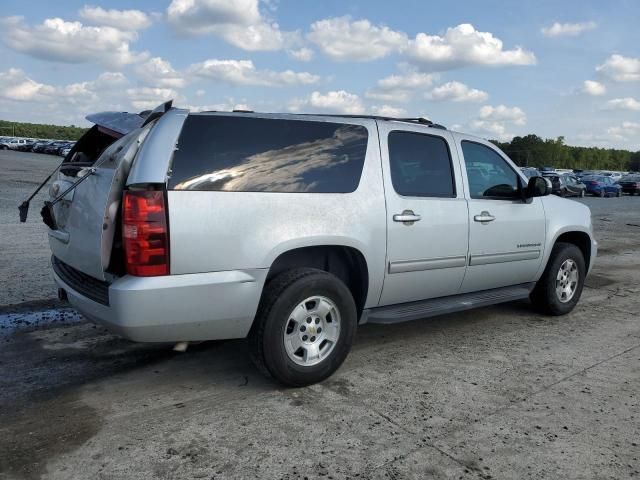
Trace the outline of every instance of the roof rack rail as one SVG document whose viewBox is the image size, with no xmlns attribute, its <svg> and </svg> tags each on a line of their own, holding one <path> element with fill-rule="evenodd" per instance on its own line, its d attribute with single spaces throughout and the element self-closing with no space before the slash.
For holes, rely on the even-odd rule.
<svg viewBox="0 0 640 480">
<path fill-rule="evenodd" d="M 430 127 L 444 130 L 448 130 L 445 126 L 435 123 L 428 119 L 423 117 L 415 117 L 399 118 L 387 116 L 375 115 L 340 114 L 316 113 L 296 113 L 291 115 L 307 116 L 328 117 L 348 118 L 359 119 L 368 119 L 388 121 L 394 121 L 410 123 L 416 123 Z M 259 113 L 254 111 L 248 110 L 234 109 L 231 113 Z M 209 110 L 200 112 L 198 113 L 228 113 L 230 112 L 221 112 L 213 110 Z"/>
<path fill-rule="evenodd" d="M 428 119 L 423 117 L 398 118 L 394 117 L 375 115 L 340 114 L 315 114 L 296 114 L 298 115 L 319 116 L 323 116 L 347 118 L 359 118 L 379 120 L 390 121 L 395 121 L 411 123 L 418 123 L 433 128 L 448 130 L 445 126 L 435 123 Z"/>
</svg>

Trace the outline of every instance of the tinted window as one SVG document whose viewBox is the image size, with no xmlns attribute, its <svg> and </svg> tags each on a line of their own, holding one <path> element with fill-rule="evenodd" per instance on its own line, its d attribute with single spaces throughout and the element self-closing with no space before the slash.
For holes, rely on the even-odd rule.
<svg viewBox="0 0 640 480">
<path fill-rule="evenodd" d="M 393 131 L 389 134 L 388 141 L 391 177 L 394 189 L 398 194 L 408 196 L 449 197 L 455 196 L 454 179 L 452 171 L 450 153 L 446 142 L 442 137 L 410 132 Z"/>
<path fill-rule="evenodd" d="M 253 118 L 248 117 L 206 115 L 190 115 L 185 122 L 173 160 L 169 188 L 179 190 L 340 193 L 353 192 L 358 186 L 365 158 L 368 134 L 366 128 L 362 126 L 324 122 Z"/>
<path fill-rule="evenodd" d="M 463 141 L 462 147 L 466 168 L 471 198 L 478 199 L 510 199 L 518 197 L 520 185 L 519 177 L 516 173 L 503 158 L 489 147 L 475 142 Z"/>
</svg>

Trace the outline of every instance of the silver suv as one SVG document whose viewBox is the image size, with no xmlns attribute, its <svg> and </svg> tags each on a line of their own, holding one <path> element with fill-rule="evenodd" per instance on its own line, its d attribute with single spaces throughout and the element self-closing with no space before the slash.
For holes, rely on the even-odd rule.
<svg viewBox="0 0 640 480">
<path fill-rule="evenodd" d="M 193 113 L 166 104 L 143 116 L 118 113 L 89 116 L 96 124 L 75 146 L 60 167 L 43 212 L 49 231 L 54 277 L 62 293 L 80 313 L 125 337 L 140 342 L 183 342 L 248 337 L 253 360 L 260 369 L 286 385 L 301 386 L 324 380 L 344 362 L 358 326 L 367 323 L 390 324 L 526 298 L 549 315 L 563 315 L 574 309 L 597 252 L 588 207 L 550 195 L 550 183 L 537 176 L 529 180 L 498 148 L 483 139 L 451 131 L 423 119 L 396 119 L 381 117 L 207 112 Z"/>
</svg>

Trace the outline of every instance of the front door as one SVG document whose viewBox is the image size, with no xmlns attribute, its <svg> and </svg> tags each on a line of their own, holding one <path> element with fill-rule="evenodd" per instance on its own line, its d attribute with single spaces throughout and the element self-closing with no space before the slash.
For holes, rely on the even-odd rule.
<svg viewBox="0 0 640 480">
<path fill-rule="evenodd" d="M 460 165 L 457 158 L 452 136 L 449 132 L 422 126 L 403 125 L 399 129 L 387 121 L 379 125 L 387 212 L 387 251 L 386 272 L 380 305 L 388 305 L 456 294 L 462 282 L 466 268 L 468 244 L 468 210 L 462 187 Z"/>
<path fill-rule="evenodd" d="M 469 264 L 460 293 L 533 282 L 542 262 L 546 231 L 544 208 L 540 196 L 523 202 L 520 191 L 526 184 L 525 178 L 516 172 L 516 168 L 488 142 L 458 135 L 456 144 L 462 155 L 466 172 L 469 212 Z"/>
</svg>

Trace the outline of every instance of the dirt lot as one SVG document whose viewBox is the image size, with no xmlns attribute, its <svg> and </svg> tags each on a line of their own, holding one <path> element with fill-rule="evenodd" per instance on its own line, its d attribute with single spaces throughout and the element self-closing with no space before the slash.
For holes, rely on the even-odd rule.
<svg viewBox="0 0 640 480">
<path fill-rule="evenodd" d="M 15 204 L 36 183 L 35 164 L 45 173 L 54 162 L 25 156 L 25 164 L 0 152 L 0 165 L 5 173 L 0 179 L 0 258 L 2 289 L 0 343 L 0 479 L 30 479 L 337 478 L 507 478 L 637 478 L 640 472 L 640 197 L 583 200 L 591 207 L 601 251 L 594 272 L 589 276 L 582 300 L 572 315 L 550 319 L 534 313 L 526 301 L 394 326 L 361 326 L 353 351 L 340 371 L 322 384 L 302 389 L 284 389 L 259 375 L 247 359 L 245 341 L 206 342 L 178 355 L 165 346 L 132 344 L 111 335 L 63 309 L 32 313 L 35 306 L 49 305 L 32 301 L 53 296 L 48 268 L 44 226 L 37 224 L 38 208 L 32 208 L 32 224 L 17 226 Z"/>
</svg>

